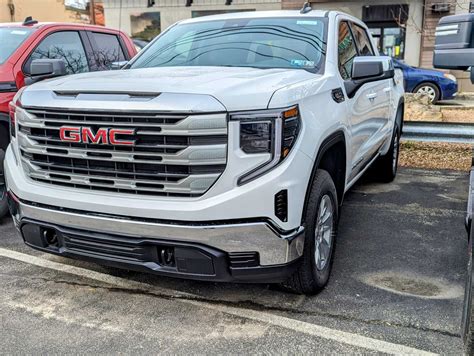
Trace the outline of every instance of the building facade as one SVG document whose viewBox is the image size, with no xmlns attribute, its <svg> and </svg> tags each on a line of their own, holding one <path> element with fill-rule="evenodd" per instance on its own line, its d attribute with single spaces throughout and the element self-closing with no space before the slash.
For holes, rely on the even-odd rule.
<svg viewBox="0 0 474 356">
<path fill-rule="evenodd" d="M 271 10 L 277 10 L 281 9 L 281 0 L 153 0 L 103 0 L 105 19 L 106 25 L 115 28 L 119 28 L 134 37 L 149 40 L 177 21 L 194 17 L 231 12 Z"/>
<path fill-rule="evenodd" d="M 41 22 L 72 22 L 89 23 L 90 20 L 87 11 L 79 11 L 73 7 L 68 5 L 64 0 L 0 0 L 0 22 L 22 22 L 27 16 L 31 16 L 35 19 Z M 84 0 L 84 4 L 87 2 Z"/>
</svg>

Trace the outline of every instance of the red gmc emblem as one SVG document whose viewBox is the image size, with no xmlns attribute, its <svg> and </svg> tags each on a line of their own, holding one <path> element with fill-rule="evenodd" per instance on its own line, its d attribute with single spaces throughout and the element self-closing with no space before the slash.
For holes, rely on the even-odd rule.
<svg viewBox="0 0 474 356">
<path fill-rule="evenodd" d="M 122 129 L 104 128 L 100 128 L 94 133 L 90 127 L 78 127 L 62 126 L 59 132 L 60 140 L 65 142 L 80 143 L 105 144 L 116 145 L 134 145 L 135 141 L 121 140 L 116 136 L 123 135 L 135 135 L 135 129 Z"/>
</svg>

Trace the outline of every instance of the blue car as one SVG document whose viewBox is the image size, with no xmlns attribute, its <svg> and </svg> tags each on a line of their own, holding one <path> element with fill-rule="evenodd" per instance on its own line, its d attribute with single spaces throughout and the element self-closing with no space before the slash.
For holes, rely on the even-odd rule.
<svg viewBox="0 0 474 356">
<path fill-rule="evenodd" d="M 405 86 L 405 92 L 412 93 L 419 93 L 427 95 L 429 98 L 431 103 L 435 103 L 439 100 L 445 100 L 454 99 L 458 90 L 457 80 L 453 75 L 432 69 L 427 69 L 410 66 L 400 60 L 394 59 L 394 64 L 395 68 L 399 68 L 403 71 Z"/>
</svg>

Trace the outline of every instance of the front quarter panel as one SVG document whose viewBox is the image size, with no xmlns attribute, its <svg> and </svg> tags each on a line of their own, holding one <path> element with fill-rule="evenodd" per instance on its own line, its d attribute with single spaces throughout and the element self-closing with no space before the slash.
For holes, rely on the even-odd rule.
<svg viewBox="0 0 474 356">
<path fill-rule="evenodd" d="M 269 104 L 270 108 L 284 107 L 295 104 L 299 105 L 302 121 L 302 127 L 299 142 L 298 149 L 308 156 L 314 163 L 321 145 L 325 139 L 335 132 L 340 131 L 344 133 L 346 142 L 350 142 L 349 115 L 347 104 L 347 99 L 341 103 L 337 103 L 332 97 L 332 90 L 342 87 L 342 83 L 333 75 L 328 74 L 317 78 L 287 86 L 275 92 Z M 347 162 L 350 162 L 352 158 L 350 151 L 346 151 Z M 346 178 L 349 173 L 349 165 L 347 165 Z M 309 182 L 310 175 L 304 179 Z"/>
</svg>

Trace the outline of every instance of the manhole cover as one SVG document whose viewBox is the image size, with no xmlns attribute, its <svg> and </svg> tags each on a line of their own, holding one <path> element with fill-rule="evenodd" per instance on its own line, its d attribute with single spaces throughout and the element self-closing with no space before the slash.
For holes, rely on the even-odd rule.
<svg viewBox="0 0 474 356">
<path fill-rule="evenodd" d="M 402 273 L 386 272 L 370 275 L 364 278 L 364 282 L 375 287 L 399 294 L 423 298 L 443 299 L 452 298 L 456 298 L 462 294 L 463 290 L 461 286 L 455 285 L 445 280 L 424 276 Z"/>
</svg>

